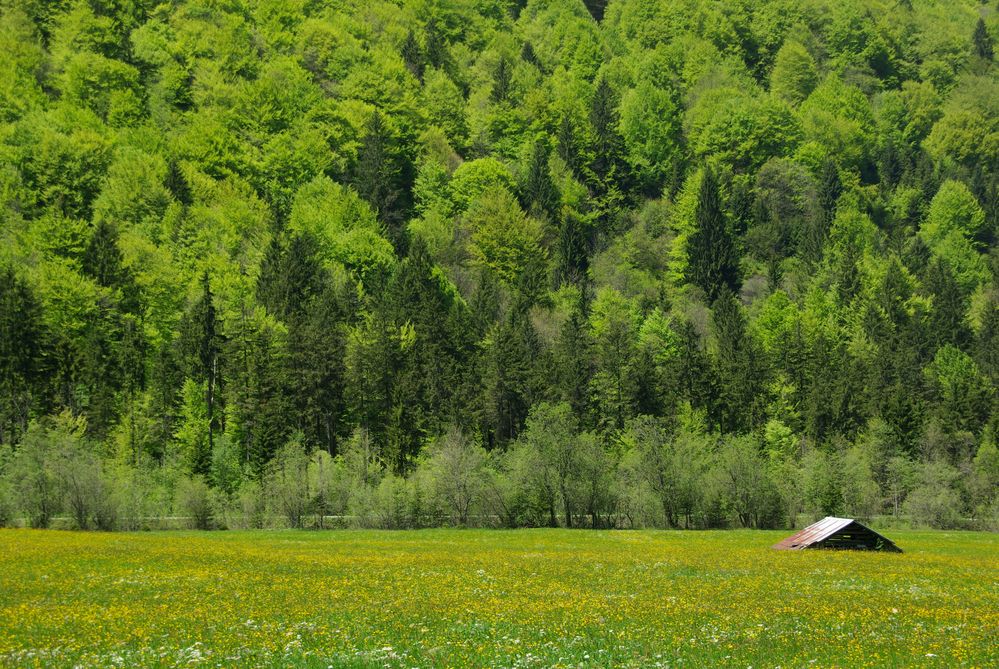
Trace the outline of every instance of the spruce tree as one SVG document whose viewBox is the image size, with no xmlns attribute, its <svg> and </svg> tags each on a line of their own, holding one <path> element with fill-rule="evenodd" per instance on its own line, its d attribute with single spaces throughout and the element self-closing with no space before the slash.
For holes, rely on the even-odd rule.
<svg viewBox="0 0 999 669">
<path fill-rule="evenodd" d="M 400 353 L 393 381 L 393 401 L 403 418 L 396 428 L 398 466 L 406 466 L 415 455 L 426 437 L 445 427 L 445 422 L 459 418 L 463 398 L 457 396 L 464 382 L 463 374 L 472 349 L 472 319 L 466 304 L 444 282 L 442 275 L 435 267 L 425 243 L 421 237 L 414 237 L 407 256 L 397 267 L 387 287 L 380 309 L 386 321 L 394 327 L 399 336 Z"/>
<path fill-rule="evenodd" d="M 138 436 L 135 405 L 140 392 L 146 388 L 146 374 L 147 342 L 141 327 L 141 321 L 133 315 L 127 315 L 122 319 L 121 337 L 117 345 L 117 355 L 121 369 L 122 387 L 127 407 L 127 428 L 129 447 L 135 465 L 139 463 Z"/>
<path fill-rule="evenodd" d="M 291 371 L 289 389 L 296 403 L 300 426 L 308 444 L 323 448 L 332 454 L 336 453 L 342 440 L 349 435 L 345 419 L 346 406 L 345 399 L 346 371 L 344 365 L 347 341 L 347 323 L 352 311 L 344 296 L 329 283 L 325 289 L 310 300 L 307 318 L 298 323 L 289 332 L 289 342 Z"/>
<path fill-rule="evenodd" d="M 718 297 L 712 306 L 714 328 L 718 346 L 717 365 L 719 382 L 719 409 L 720 427 L 723 432 L 740 432 L 755 427 L 762 416 L 761 402 L 766 373 L 761 364 L 762 357 L 748 332 L 746 318 L 736 297 L 726 286 L 722 286 Z"/>
<path fill-rule="evenodd" d="M 618 130 L 619 119 L 617 111 L 618 100 L 609 84 L 605 78 L 600 81 L 595 91 L 590 111 L 590 120 L 594 135 L 593 158 L 589 165 L 597 180 L 596 186 L 601 193 L 606 193 L 614 187 L 623 191 L 627 189 L 626 166 L 624 159 L 624 141 Z"/>
<path fill-rule="evenodd" d="M 280 314 L 287 320 L 300 320 L 306 317 L 311 300 L 321 292 L 327 280 L 327 273 L 319 258 L 319 245 L 314 236 L 306 232 L 292 238 L 282 264 L 282 270 L 280 280 Z"/>
<path fill-rule="evenodd" d="M 734 240 L 729 230 L 716 177 L 711 169 L 706 167 L 701 180 L 695 217 L 695 229 L 688 240 L 688 274 L 690 282 L 701 288 L 709 301 L 714 302 L 726 287 L 732 293 L 739 289 L 739 276 L 738 257 Z"/>
<path fill-rule="evenodd" d="M 207 452 L 194 454 L 192 473 L 207 475 L 216 432 L 223 428 L 221 407 L 223 395 L 222 355 L 224 344 L 221 322 L 217 312 L 209 275 L 205 270 L 200 281 L 201 293 L 189 311 L 182 327 L 181 347 L 188 377 L 204 385 L 205 410 L 208 422 Z"/>
<path fill-rule="evenodd" d="M 838 168 L 833 160 L 826 160 L 823 164 L 819 176 L 819 188 L 818 199 L 825 221 L 830 222 L 835 218 L 836 206 L 842 191 L 842 184 Z"/>
<path fill-rule="evenodd" d="M 282 235 L 273 235 L 261 261 L 256 290 L 257 300 L 266 308 L 269 313 L 280 316 L 284 307 L 284 300 L 282 294 L 283 287 L 282 283 L 285 252 Z"/>
<path fill-rule="evenodd" d="M 123 383 L 119 344 L 122 339 L 122 325 L 121 314 L 109 302 L 101 301 L 90 315 L 86 324 L 85 335 L 77 344 L 79 379 L 87 389 L 86 395 L 80 398 L 80 409 L 87 415 L 87 434 L 102 440 L 114 424 L 118 413 L 118 392 Z"/>
<path fill-rule="evenodd" d="M 40 406 L 44 393 L 44 371 L 41 359 L 44 351 L 41 307 L 28 286 L 9 267 L 0 270 L 0 444 L 13 444 L 26 428 L 29 420 Z"/>
<path fill-rule="evenodd" d="M 422 81 L 424 70 L 424 55 L 414 32 L 411 29 L 407 34 L 406 38 L 401 48 L 400 52 L 407 67 L 413 75 Z"/>
<path fill-rule="evenodd" d="M 556 281 L 563 283 L 585 284 L 589 265 L 589 233 L 583 220 L 575 211 L 566 208 L 562 211 L 557 253 Z"/>
<path fill-rule="evenodd" d="M 491 93 L 491 100 L 495 103 L 507 102 L 512 83 L 512 65 L 506 55 L 502 55 L 498 61 L 494 75 L 493 85 Z"/>
<path fill-rule="evenodd" d="M 993 40 L 988 30 L 983 18 L 979 17 L 973 35 L 973 40 L 975 48 L 975 53 L 981 58 L 987 61 L 992 61 L 994 56 Z"/>
<path fill-rule="evenodd" d="M 425 52 L 426 58 L 430 65 L 436 68 L 443 68 L 447 62 L 447 45 L 446 40 L 439 28 L 435 18 L 431 18 L 425 25 L 424 36 Z"/>
<path fill-rule="evenodd" d="M 679 354 L 674 373 L 680 396 L 688 400 L 693 408 L 704 410 L 707 414 L 709 421 L 717 423 L 718 419 L 715 397 L 718 384 L 710 359 L 701 342 L 701 338 L 694 325 L 689 321 L 683 320 L 677 327 L 679 339 Z"/>
<path fill-rule="evenodd" d="M 981 318 L 981 324 L 974 345 L 975 359 L 983 373 L 990 379 L 993 386 L 999 387 L 999 298 L 993 293 L 986 305 Z"/>
<path fill-rule="evenodd" d="M 546 216 L 550 220 L 554 219 L 558 210 L 559 198 L 559 193 L 550 172 L 549 165 L 549 149 L 545 141 L 538 139 L 534 143 L 530 159 L 529 169 L 526 175 L 522 189 L 522 206 L 534 216 Z"/>
<path fill-rule="evenodd" d="M 487 399 L 487 412 L 489 419 L 488 439 L 491 446 L 503 445 L 515 438 L 521 433 L 529 411 L 536 398 L 537 392 L 536 365 L 540 352 L 540 344 L 526 305 L 515 303 L 493 337 L 483 384 Z"/>
<path fill-rule="evenodd" d="M 525 62 L 535 66 L 541 69 L 541 64 L 537 57 L 537 56 L 531 42 L 526 41 L 522 48 L 520 58 Z"/>
<path fill-rule="evenodd" d="M 139 301 L 138 289 L 131 271 L 124 266 L 124 256 L 119 246 L 119 237 L 117 229 L 113 224 L 101 220 L 96 226 L 81 259 L 83 272 L 93 278 L 100 286 L 118 290 L 118 305 L 123 312 L 135 313 L 139 308 Z"/>
<path fill-rule="evenodd" d="M 585 0 L 584 4 L 586 8 L 595 21 L 599 22 L 603 19 L 608 0 Z"/>
<path fill-rule="evenodd" d="M 593 373 L 593 367 L 591 357 L 591 341 L 585 299 L 581 296 L 561 329 L 554 351 L 555 377 L 557 398 L 570 404 L 577 421 L 582 425 L 589 424 L 590 398 L 588 390 Z"/>
<path fill-rule="evenodd" d="M 109 287 L 117 286 L 122 282 L 123 274 L 123 255 L 118 246 L 118 234 L 115 227 L 102 219 L 97 225 L 86 248 L 82 257 L 82 269 L 102 286 Z"/>
<path fill-rule="evenodd" d="M 402 241 L 402 232 L 397 226 L 404 215 L 402 198 L 401 179 L 401 170 L 395 151 L 394 141 L 389 129 L 380 113 L 376 110 L 368 120 L 354 172 L 353 182 L 358 192 L 372 207 L 382 221 L 390 225 L 390 231 L 394 241 L 398 246 Z"/>
<path fill-rule="evenodd" d="M 946 344 L 952 344 L 963 349 L 970 343 L 970 333 L 965 322 L 967 307 L 966 301 L 954 274 L 948 264 L 940 259 L 934 259 L 927 268 L 924 283 L 925 292 L 932 301 L 932 311 L 928 330 L 934 350 Z"/>
</svg>

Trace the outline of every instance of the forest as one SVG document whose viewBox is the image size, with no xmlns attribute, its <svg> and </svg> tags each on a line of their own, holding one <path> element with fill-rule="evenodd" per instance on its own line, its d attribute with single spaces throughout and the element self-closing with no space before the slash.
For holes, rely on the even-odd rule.
<svg viewBox="0 0 999 669">
<path fill-rule="evenodd" d="M 951 0 L 0 0 L 0 180 L 0 524 L 108 529 L 152 529 L 178 518 L 197 527 L 333 526 L 785 527 L 804 516 L 845 515 L 940 527 L 996 527 L 999 519 L 999 75 L 995 59 L 999 2 Z"/>
</svg>

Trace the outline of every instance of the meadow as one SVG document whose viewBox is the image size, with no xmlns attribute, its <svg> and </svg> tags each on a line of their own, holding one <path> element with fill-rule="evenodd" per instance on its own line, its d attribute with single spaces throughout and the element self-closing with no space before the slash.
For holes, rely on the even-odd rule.
<svg viewBox="0 0 999 669">
<path fill-rule="evenodd" d="M 201 666 L 224 667 L 599 667 L 667 667 L 996 666 L 999 661 L 999 534 L 896 531 L 889 533 L 906 553 L 779 552 L 769 549 L 785 533 L 754 531 L 682 532 L 654 531 L 491 530 L 369 531 L 174 532 L 122 534 L 0 530 L 0 666 L 135 667 Z"/>
</svg>

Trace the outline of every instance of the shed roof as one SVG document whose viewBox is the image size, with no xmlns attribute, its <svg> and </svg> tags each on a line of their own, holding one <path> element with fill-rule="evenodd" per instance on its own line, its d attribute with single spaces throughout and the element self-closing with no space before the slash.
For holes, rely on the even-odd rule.
<svg viewBox="0 0 999 669">
<path fill-rule="evenodd" d="M 896 552 L 902 551 L 890 540 L 853 519 L 833 517 L 826 517 L 774 545 L 775 550 L 798 550 L 810 548 L 831 548 L 865 550 L 882 550 Z"/>
</svg>

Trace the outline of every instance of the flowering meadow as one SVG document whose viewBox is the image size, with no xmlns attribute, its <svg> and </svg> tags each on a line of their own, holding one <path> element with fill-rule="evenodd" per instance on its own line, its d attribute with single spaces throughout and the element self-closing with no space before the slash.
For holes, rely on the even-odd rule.
<svg viewBox="0 0 999 669">
<path fill-rule="evenodd" d="M 999 655 L 999 534 L 891 531 L 903 554 L 770 550 L 783 533 L 755 531 L 702 532 L 538 530 L 477 530 L 308 532 L 304 531 L 118 534 L 0 530 L 0 666 L 33 667 L 620 667 L 666 667 L 997 666 Z"/>
</svg>

